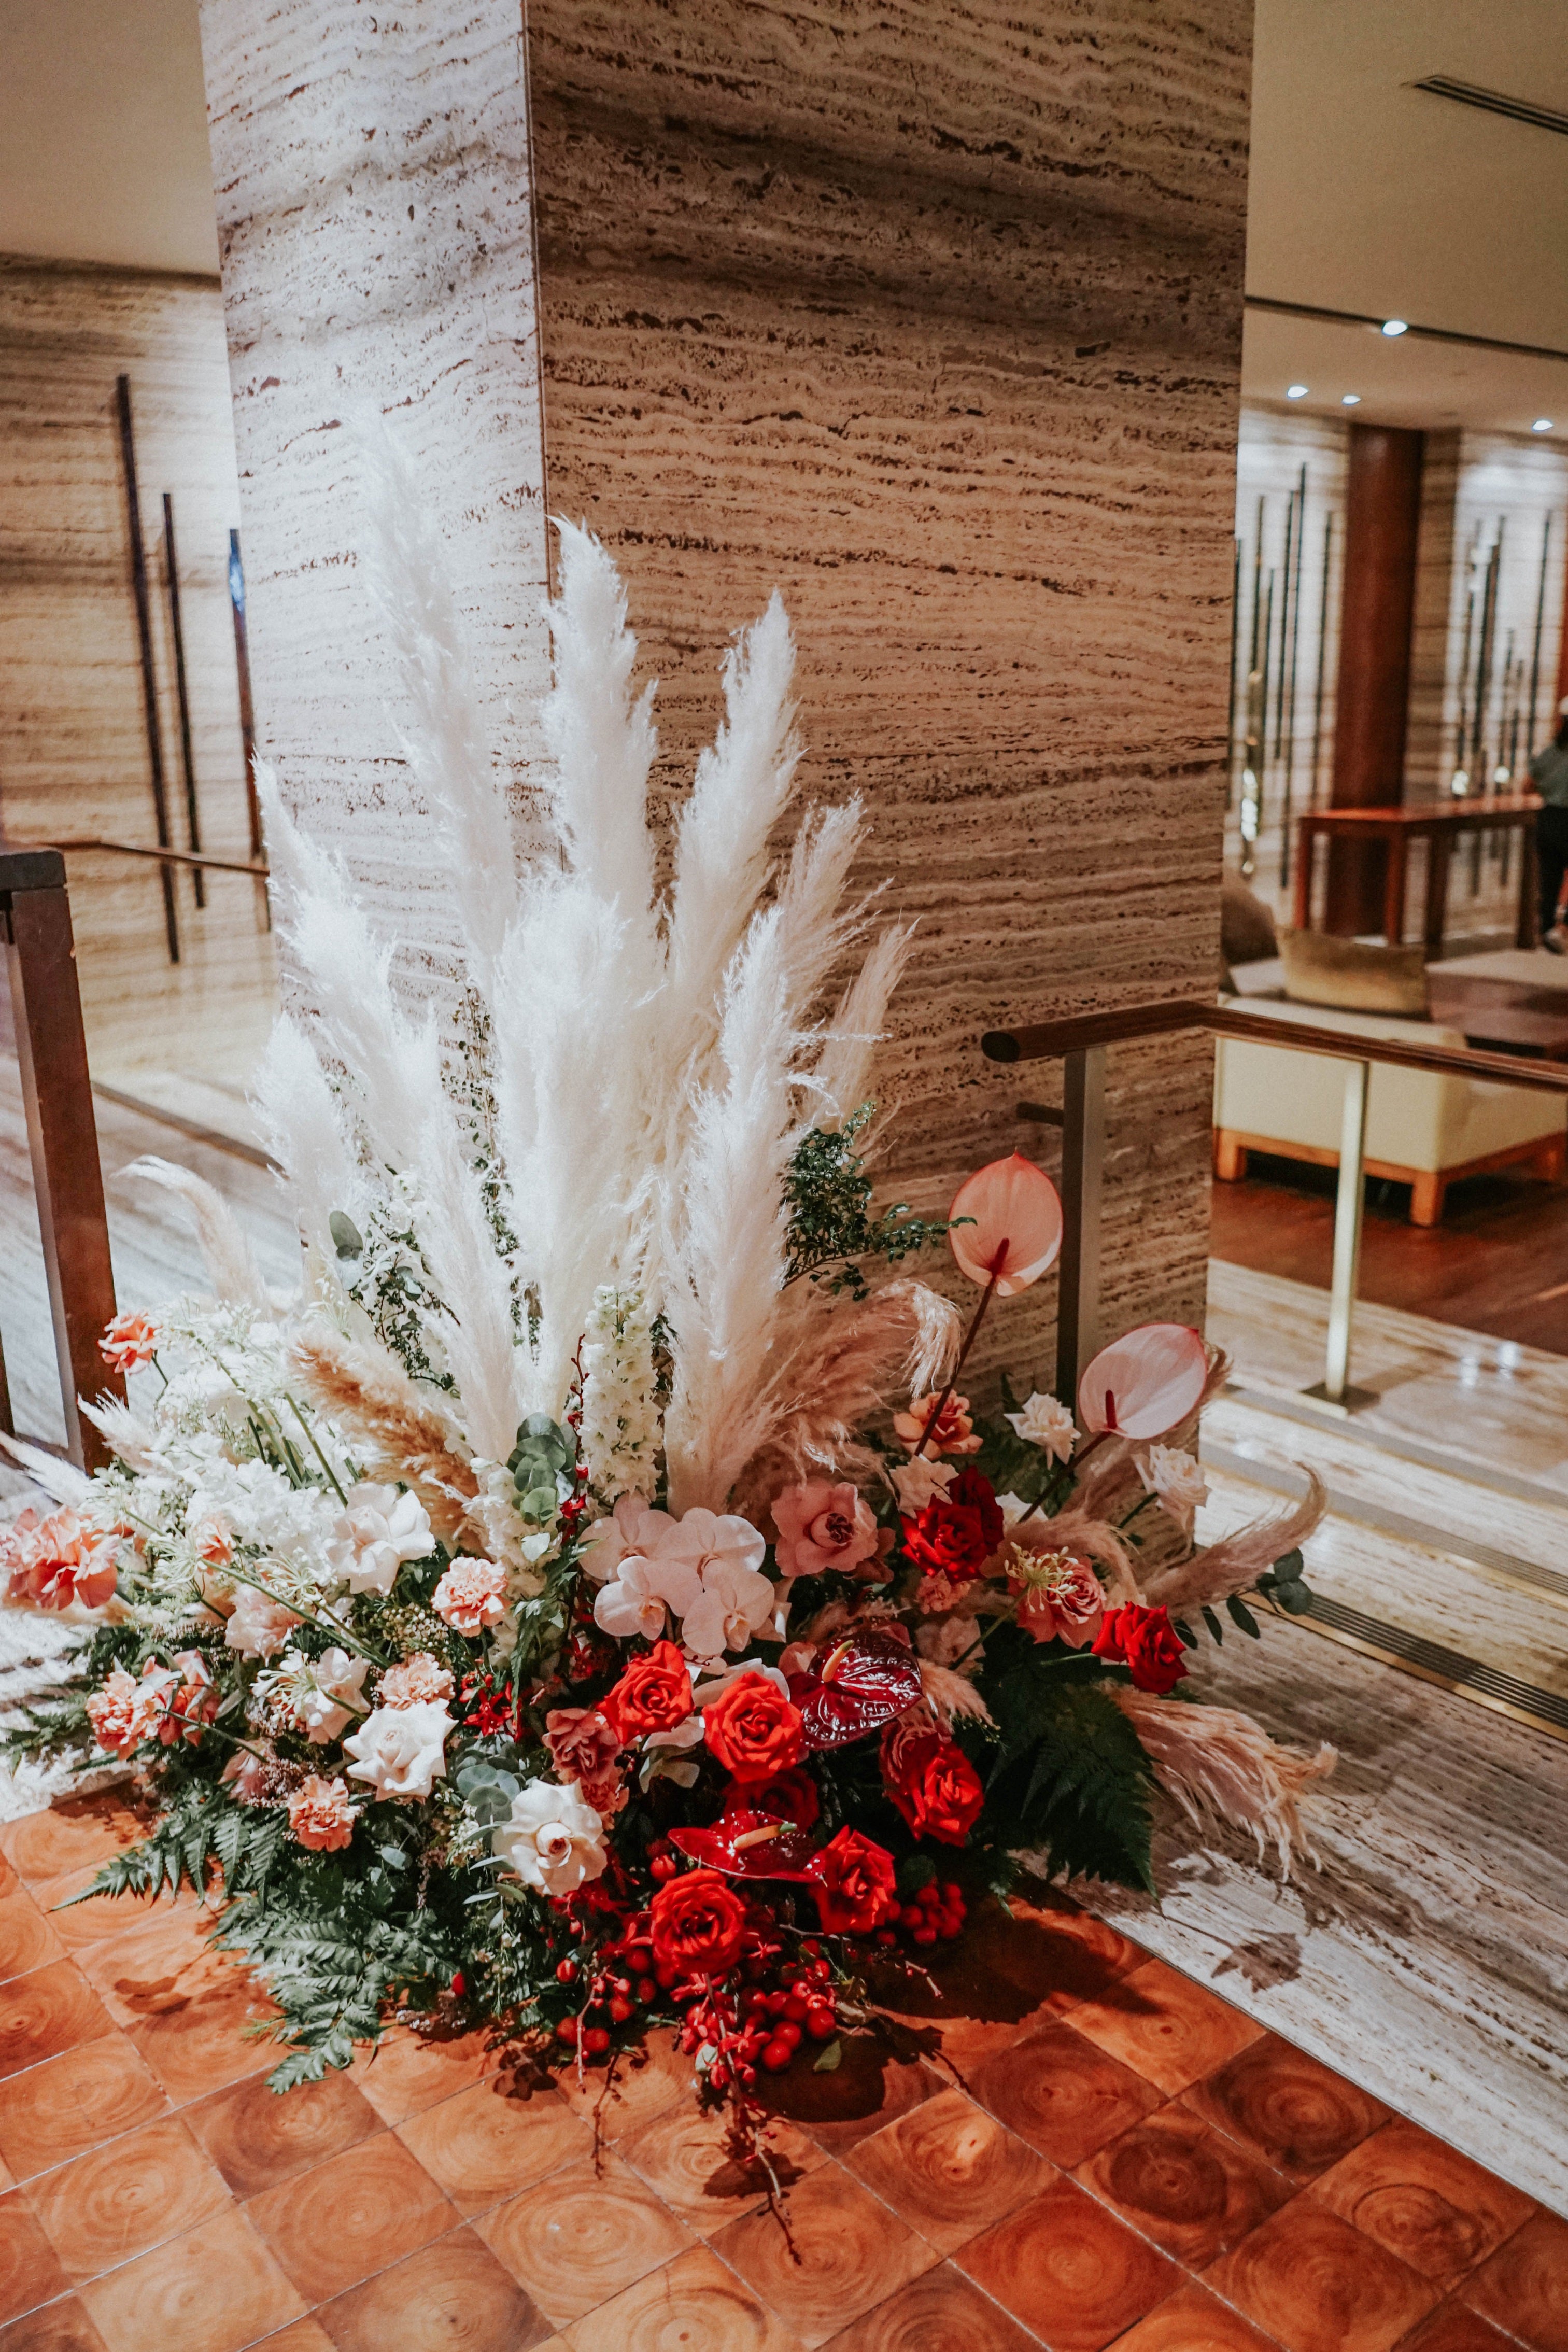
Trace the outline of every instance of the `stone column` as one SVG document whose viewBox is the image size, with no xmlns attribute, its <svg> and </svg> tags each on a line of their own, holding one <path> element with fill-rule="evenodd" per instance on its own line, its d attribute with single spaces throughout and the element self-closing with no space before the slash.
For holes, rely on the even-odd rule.
<svg viewBox="0 0 1568 2352">
<path fill-rule="evenodd" d="M 355 568 L 361 515 L 351 438 L 342 422 L 358 400 L 380 405 L 411 452 L 439 528 L 491 719 L 494 746 L 519 793 L 548 655 L 540 608 L 547 570 L 527 114 L 519 10 L 465 0 L 421 0 L 375 14 L 347 0 L 203 0 L 202 26 L 236 436 L 258 751 L 278 766 L 287 793 L 368 885 L 411 979 L 440 974 L 454 926 L 424 869 L 416 797 L 398 750 L 396 698 Z"/>
</svg>

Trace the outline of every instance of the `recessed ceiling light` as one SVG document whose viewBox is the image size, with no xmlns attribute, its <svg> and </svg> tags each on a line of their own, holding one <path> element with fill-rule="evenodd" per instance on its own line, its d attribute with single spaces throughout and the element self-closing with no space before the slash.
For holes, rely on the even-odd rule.
<svg viewBox="0 0 1568 2352">
<path fill-rule="evenodd" d="M 1399 319 L 1389 319 L 1383 323 L 1381 331 L 1385 337 L 1396 338 L 1407 332 L 1408 322 Z"/>
<path fill-rule="evenodd" d="M 1287 387 L 1286 397 L 1291 400 L 1298 400 L 1307 396 L 1309 390 L 1307 384 L 1296 383 Z"/>
<path fill-rule="evenodd" d="M 1553 428 L 1553 420 L 1542 417 L 1535 420 L 1532 425 L 1531 431 L 1538 433 L 1551 432 Z"/>
<path fill-rule="evenodd" d="M 1360 404 L 1361 396 L 1354 394 L 1348 394 L 1342 396 L 1342 404 L 1348 406 Z"/>
</svg>

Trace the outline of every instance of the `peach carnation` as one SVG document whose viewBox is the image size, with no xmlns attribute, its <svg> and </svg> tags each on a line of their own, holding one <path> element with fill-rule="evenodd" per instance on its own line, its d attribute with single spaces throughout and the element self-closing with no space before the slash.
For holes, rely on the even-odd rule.
<svg viewBox="0 0 1568 2352">
<path fill-rule="evenodd" d="M 377 1694 L 378 1704 L 384 1707 L 403 1708 L 432 1701 L 445 1701 L 451 1697 L 454 1688 L 453 1675 L 430 1654 L 422 1652 L 388 1669 L 380 1679 Z"/>
<path fill-rule="evenodd" d="M 107 1327 L 99 1342 L 99 1352 L 108 1362 L 124 1375 L 143 1369 L 152 1361 L 158 1344 L 158 1332 L 152 1318 L 141 1311 L 119 1315 Z"/>
<path fill-rule="evenodd" d="M 216 1717 L 221 1698 L 206 1658 L 199 1651 L 188 1650 L 176 1654 L 172 1663 L 179 1679 L 168 1694 L 157 1733 L 163 1745 L 173 1745 L 183 1737 L 189 1744 L 200 1740 L 203 1727 Z"/>
<path fill-rule="evenodd" d="M 913 1454 L 925 1441 L 939 1403 L 942 1408 L 930 1440 L 930 1450 L 937 1455 L 966 1455 L 980 1451 L 984 1440 L 974 1433 L 967 1397 L 952 1393 L 943 1403 L 938 1391 L 911 1401 L 908 1410 L 894 1416 L 893 1428 L 903 1444 Z"/>
<path fill-rule="evenodd" d="M 312 1775 L 288 1798 L 288 1816 L 291 1833 L 302 1846 L 317 1851 L 336 1852 L 349 1846 L 361 1808 L 352 1803 L 345 1780 Z"/>
<path fill-rule="evenodd" d="M 284 1647 L 289 1634 L 302 1621 L 271 1593 L 247 1583 L 240 1587 L 225 1629 L 225 1645 L 243 1656 L 266 1659 L 274 1655 Z"/>
<path fill-rule="evenodd" d="M 497 1622 L 503 1615 L 506 1570 L 489 1559 L 464 1556 L 454 1560 L 435 1588 L 431 1604 L 436 1614 L 455 1631 L 472 1639 Z"/>
</svg>

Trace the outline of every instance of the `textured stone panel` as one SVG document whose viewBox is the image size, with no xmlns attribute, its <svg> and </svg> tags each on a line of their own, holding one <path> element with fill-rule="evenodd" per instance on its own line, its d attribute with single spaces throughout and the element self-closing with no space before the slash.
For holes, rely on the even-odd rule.
<svg viewBox="0 0 1568 2352">
<path fill-rule="evenodd" d="M 1238 401 L 1250 12 L 1239 0 L 1003 8 L 998 0 L 841 0 L 834 6 L 530 0 L 528 15 L 547 454 L 552 509 L 589 520 L 624 566 L 649 674 L 660 677 L 661 793 L 673 803 L 708 728 L 726 637 L 779 586 L 799 634 L 808 788 L 828 797 L 862 790 L 876 818 L 865 879 L 887 881 L 887 906 L 920 918 L 919 943 L 881 1082 L 904 1106 L 889 1163 L 900 1194 L 933 1205 L 976 1160 L 1020 1142 L 1054 1165 L 1050 1132 L 1016 1122 L 1019 1095 L 1059 1098 L 1050 1066 L 1002 1075 L 977 1055 L 983 1027 L 1212 985 L 1216 951 Z M 1208 1047 L 1166 1040 L 1113 1053 L 1106 1320 L 1201 1312 L 1207 1227 Z M 1051 1286 L 998 1320 L 995 1353 L 1046 1372 Z"/>
</svg>

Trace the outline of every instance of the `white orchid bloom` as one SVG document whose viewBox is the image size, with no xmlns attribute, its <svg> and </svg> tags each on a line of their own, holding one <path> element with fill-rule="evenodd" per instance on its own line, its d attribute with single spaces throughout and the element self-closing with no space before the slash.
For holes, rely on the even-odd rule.
<svg viewBox="0 0 1568 2352">
<path fill-rule="evenodd" d="M 351 1593 L 389 1594 L 401 1564 L 428 1557 L 434 1546 L 432 1526 L 423 1505 L 414 1495 L 391 1486 L 363 1482 L 350 1489 L 344 1512 L 336 1522 L 327 1548 L 328 1559 L 337 1578 L 346 1583 Z"/>
<path fill-rule="evenodd" d="M 702 1594 L 684 1616 L 683 1635 L 687 1650 L 706 1660 L 745 1649 L 772 1621 L 778 1597 L 776 1589 L 767 1577 L 749 1570 L 717 1561 L 704 1573 Z"/>
<path fill-rule="evenodd" d="M 618 1499 L 611 1516 L 595 1521 L 585 1533 L 579 1564 L 595 1581 L 606 1582 L 618 1572 L 620 1563 L 627 1555 L 647 1555 L 662 1531 L 677 1524 L 667 1512 L 652 1507 L 640 1494 L 627 1494 Z"/>
<path fill-rule="evenodd" d="M 701 1587 L 697 1575 L 685 1562 L 628 1554 L 620 1560 L 617 1575 L 602 1586 L 595 1600 L 594 1618 L 601 1629 L 620 1640 L 641 1634 L 651 1642 L 659 1640 L 665 1631 L 667 1612 L 673 1611 L 678 1619 L 700 1598 Z"/>
</svg>

